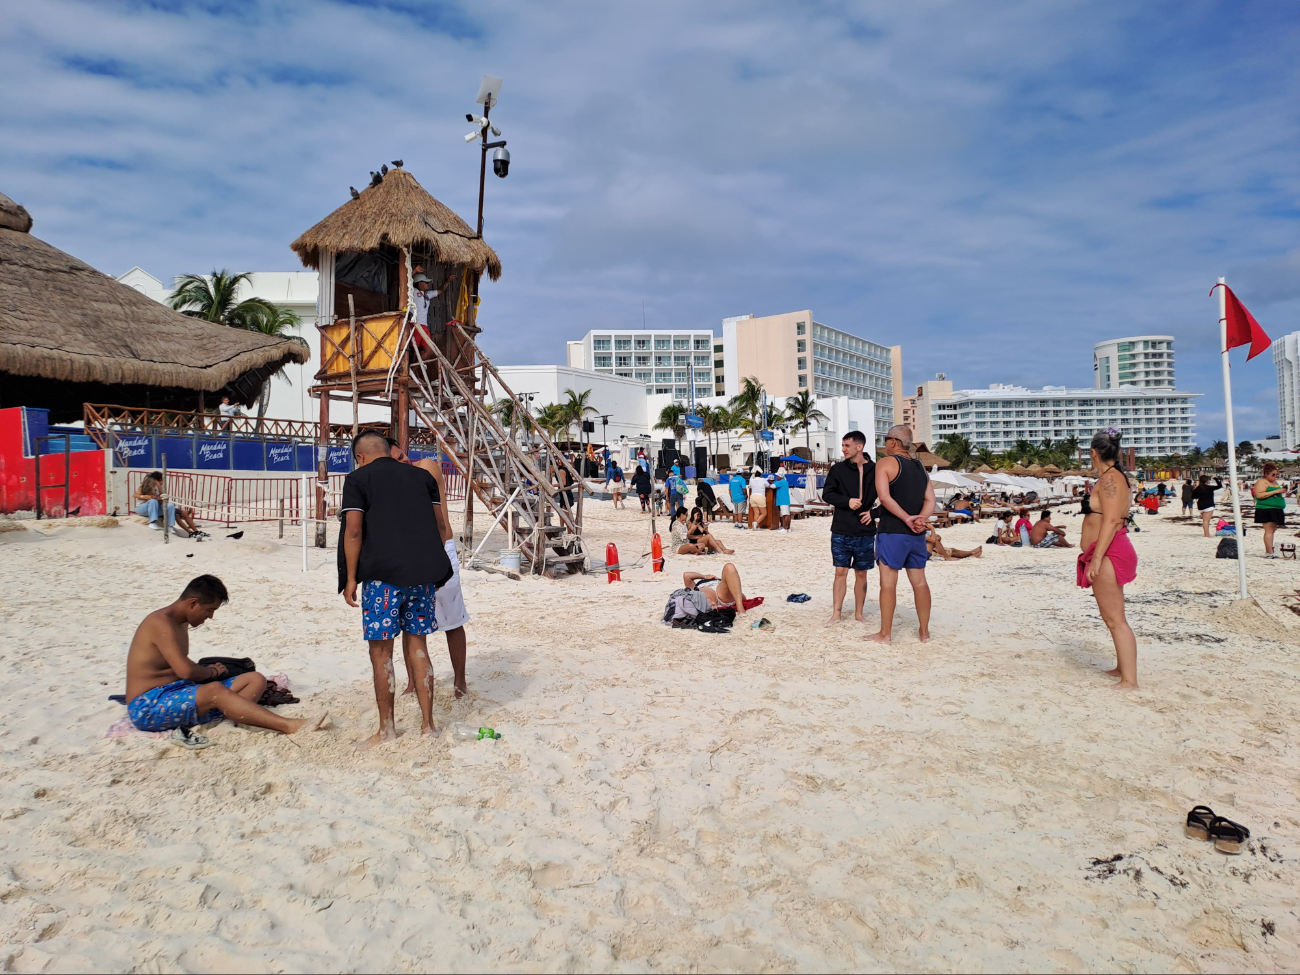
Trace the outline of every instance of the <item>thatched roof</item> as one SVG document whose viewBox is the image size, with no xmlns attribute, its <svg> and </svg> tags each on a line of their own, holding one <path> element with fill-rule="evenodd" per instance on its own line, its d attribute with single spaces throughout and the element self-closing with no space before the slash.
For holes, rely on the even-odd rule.
<svg viewBox="0 0 1300 975">
<path fill-rule="evenodd" d="M 929 451 L 928 446 L 924 443 L 916 443 L 914 446 L 916 451 L 917 459 L 921 461 L 926 468 L 932 468 L 936 467 L 945 468 L 951 464 L 943 458 Z"/>
<path fill-rule="evenodd" d="M 0 373 L 75 383 L 124 384 L 217 391 L 252 371 L 270 372 L 289 361 L 306 362 L 309 350 L 304 343 L 197 320 L 174 311 L 24 231 L 15 229 L 15 214 L 27 215 L 25 210 L 0 195 Z"/>
<path fill-rule="evenodd" d="M 496 253 L 455 213 L 427 192 L 406 169 L 394 168 L 379 183 L 362 190 L 358 198 L 349 200 L 299 237 L 290 245 L 307 267 L 318 268 L 320 250 L 337 253 L 370 251 L 385 243 L 401 248 L 417 245 L 428 246 L 439 262 L 470 267 L 480 272 L 486 269 L 492 280 L 500 279 L 502 268 Z"/>
<path fill-rule="evenodd" d="M 991 474 L 995 472 L 993 468 L 987 464 L 981 464 L 975 471 L 975 473 L 986 474 Z"/>
<path fill-rule="evenodd" d="M 1030 471 L 1018 463 L 1008 469 L 1007 473 L 1017 476 L 1029 475 Z"/>
</svg>

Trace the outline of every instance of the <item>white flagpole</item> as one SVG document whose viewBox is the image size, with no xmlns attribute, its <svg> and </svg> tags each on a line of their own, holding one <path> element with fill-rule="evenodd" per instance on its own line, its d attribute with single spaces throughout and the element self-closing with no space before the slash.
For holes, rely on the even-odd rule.
<svg viewBox="0 0 1300 975">
<path fill-rule="evenodd" d="M 1245 550 L 1236 462 L 1236 451 L 1231 393 L 1230 366 L 1226 330 L 1226 280 L 1220 276 L 1218 282 L 1222 287 L 1218 288 L 1219 301 L 1221 348 L 1228 456 L 1228 470 L 1236 536 L 1240 591 L 1240 599 L 1248 599 L 1245 559 Z"/>
</svg>

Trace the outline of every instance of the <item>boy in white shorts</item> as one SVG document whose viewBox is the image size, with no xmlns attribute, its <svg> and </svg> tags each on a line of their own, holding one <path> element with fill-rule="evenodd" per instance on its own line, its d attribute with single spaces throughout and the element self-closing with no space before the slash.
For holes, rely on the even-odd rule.
<svg viewBox="0 0 1300 975">
<path fill-rule="evenodd" d="M 439 523 L 439 531 L 444 543 L 444 548 L 452 564 L 453 576 L 435 593 L 435 632 L 444 632 L 453 670 L 455 697 L 460 698 L 467 694 L 466 671 L 466 636 L 464 627 L 470 620 L 463 598 L 457 548 L 444 503 L 436 507 Z M 404 463 L 409 463 L 428 471 L 438 484 L 440 496 L 446 497 L 441 461 L 427 458 L 412 462 L 390 437 L 391 456 Z M 408 685 L 403 694 L 414 693 L 414 684 L 410 677 L 411 669 L 406 646 L 405 634 L 403 634 L 403 654 L 407 661 Z"/>
</svg>

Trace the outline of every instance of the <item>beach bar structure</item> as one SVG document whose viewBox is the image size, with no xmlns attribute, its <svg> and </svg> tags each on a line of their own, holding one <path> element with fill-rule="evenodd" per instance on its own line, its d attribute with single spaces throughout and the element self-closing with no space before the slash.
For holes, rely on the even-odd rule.
<svg viewBox="0 0 1300 975">
<path fill-rule="evenodd" d="M 150 419 L 121 432 L 138 435 L 184 436 L 187 444 L 210 434 L 218 420 L 204 410 L 206 395 L 214 406 L 222 395 L 251 407 L 267 380 L 289 362 L 306 362 L 309 347 L 300 340 L 269 336 L 196 319 L 170 309 L 31 234 L 33 222 L 26 209 L 0 193 L 0 409 L 7 409 L 0 441 L 0 511 L 47 510 L 63 505 L 70 480 L 80 485 L 69 504 L 87 514 L 103 514 L 105 472 L 122 460 L 109 449 L 117 427 L 94 419 L 130 412 Z M 38 464 L 37 458 L 50 453 L 66 453 L 59 463 Z M 86 421 L 81 429 L 50 425 Z M 189 428 L 179 432 L 180 417 L 188 417 Z"/>
<path fill-rule="evenodd" d="M 556 568 L 586 568 L 581 536 L 582 489 L 561 490 L 567 479 L 581 486 L 581 479 L 504 382 L 476 343 L 482 277 L 498 280 L 503 269 L 495 251 L 458 216 L 430 194 L 401 166 L 376 175 L 365 188 L 295 240 L 291 246 L 306 266 L 319 271 L 320 366 L 310 395 L 319 398 L 317 505 L 317 544 L 323 547 L 331 402 L 349 403 L 355 427 L 360 403 L 390 408 L 391 434 L 408 453 L 414 444 L 437 448 L 467 483 L 461 557 L 472 558 L 475 498 L 488 510 L 490 531 L 500 530 L 537 574 Z M 422 274 L 436 292 L 423 325 L 415 313 L 417 274 Z"/>
</svg>

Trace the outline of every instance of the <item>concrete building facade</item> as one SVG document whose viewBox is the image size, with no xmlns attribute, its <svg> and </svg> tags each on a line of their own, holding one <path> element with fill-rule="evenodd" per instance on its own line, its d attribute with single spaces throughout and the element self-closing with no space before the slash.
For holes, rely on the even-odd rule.
<svg viewBox="0 0 1300 975">
<path fill-rule="evenodd" d="M 931 445 L 949 433 L 967 435 L 975 448 L 1001 453 L 1022 439 L 1038 444 L 1044 439 L 1060 440 L 1075 436 L 1084 446 L 1098 430 L 1113 426 L 1123 431 L 1124 446 L 1134 448 L 1138 457 L 1186 453 L 1195 446 L 1194 399 L 1200 395 L 1156 388 L 1083 389 L 1049 386 L 1040 389 L 994 384 L 987 389 L 950 391 L 947 396 L 929 399 Z"/>
<path fill-rule="evenodd" d="M 788 397 L 807 390 L 818 396 L 842 396 L 873 401 L 873 420 L 878 443 L 894 420 L 895 385 L 893 364 L 896 356 L 901 366 L 901 348 L 898 351 L 815 321 L 810 309 L 763 317 L 740 316 L 723 320 L 723 389 L 726 396 L 736 395 L 743 377 L 757 378 L 771 396 Z"/>
<path fill-rule="evenodd" d="M 648 395 L 668 396 L 677 401 L 686 402 L 693 396 L 697 400 L 714 395 L 714 335 L 711 329 L 667 330 L 638 330 L 592 329 L 580 341 L 568 343 L 568 366 L 603 374 L 639 380 L 646 384 Z"/>
<path fill-rule="evenodd" d="M 935 403 L 949 400 L 953 393 L 953 384 L 946 380 L 945 374 L 939 373 L 934 380 L 925 381 L 916 387 L 914 422 L 913 429 L 915 441 L 932 446 L 937 438 L 932 427 L 932 419 Z"/>
<path fill-rule="evenodd" d="M 1300 447 L 1300 332 L 1294 332 L 1274 340 L 1272 347 L 1273 358 L 1277 374 L 1278 391 L 1279 435 L 1287 450 Z"/>
<path fill-rule="evenodd" d="M 1104 341 L 1094 345 L 1094 389 L 1115 389 L 1125 385 L 1146 388 L 1175 389 L 1174 353 L 1173 348 L 1174 337 L 1170 335 L 1144 335 Z"/>
</svg>

